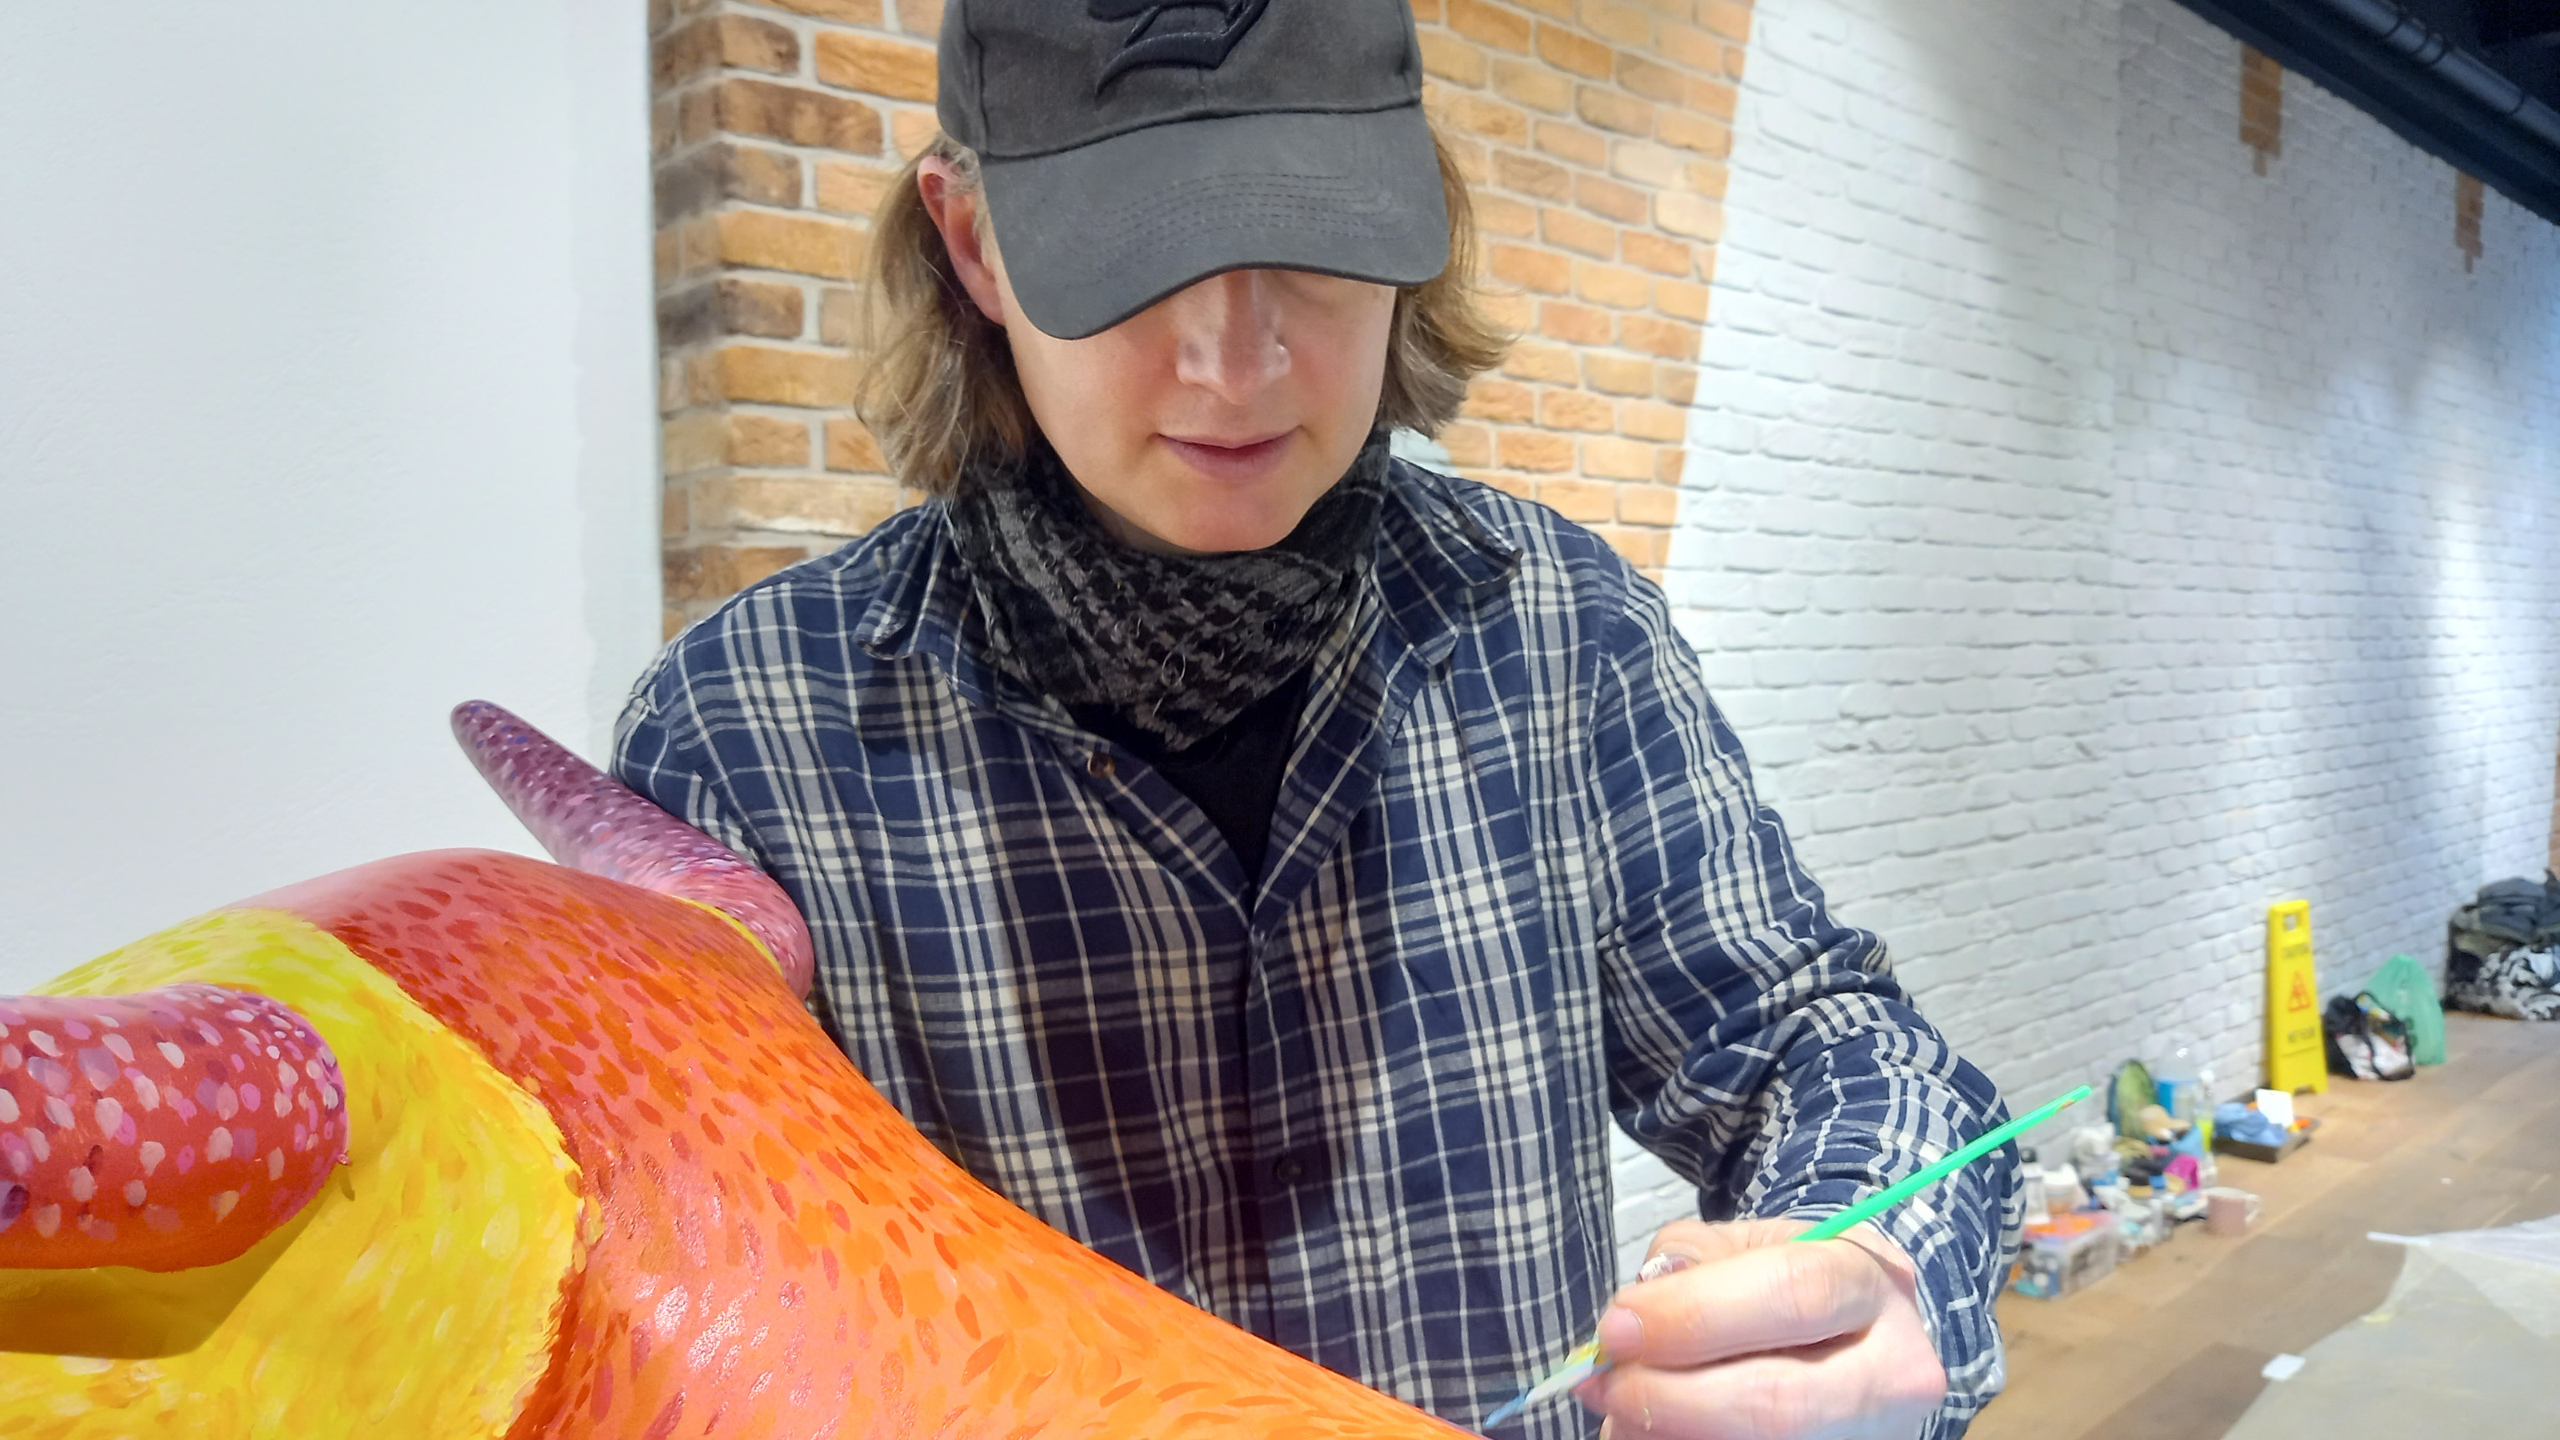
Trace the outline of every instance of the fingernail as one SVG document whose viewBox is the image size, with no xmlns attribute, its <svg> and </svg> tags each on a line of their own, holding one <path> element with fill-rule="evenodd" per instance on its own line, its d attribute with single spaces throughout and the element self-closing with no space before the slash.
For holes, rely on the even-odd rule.
<svg viewBox="0 0 2560 1440">
<path fill-rule="evenodd" d="M 1643 1341 L 1643 1323 L 1640 1315 L 1624 1306 L 1610 1306 L 1601 1318 L 1597 1330 L 1601 1354 L 1613 1361 L 1628 1359 L 1641 1352 Z"/>
<path fill-rule="evenodd" d="M 1638 1282 L 1648 1282 L 1690 1268 L 1695 1262 L 1691 1256 L 1677 1252 L 1665 1252 L 1651 1257 L 1640 1267 L 1636 1278 Z"/>
</svg>

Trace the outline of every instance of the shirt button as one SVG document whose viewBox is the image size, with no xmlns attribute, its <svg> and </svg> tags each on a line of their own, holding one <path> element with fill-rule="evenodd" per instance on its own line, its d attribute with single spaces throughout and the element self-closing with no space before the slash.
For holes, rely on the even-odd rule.
<svg viewBox="0 0 2560 1440">
<path fill-rule="evenodd" d="M 1108 779 L 1115 775 L 1116 765 L 1112 756 L 1105 751 L 1097 750 L 1090 754 L 1087 765 L 1088 773 L 1095 778 Z"/>
<path fill-rule="evenodd" d="M 1273 1177 L 1282 1184 L 1290 1184 L 1299 1180 L 1304 1173 L 1304 1167 L 1295 1157 L 1285 1156 L 1275 1162 L 1272 1168 Z"/>
</svg>

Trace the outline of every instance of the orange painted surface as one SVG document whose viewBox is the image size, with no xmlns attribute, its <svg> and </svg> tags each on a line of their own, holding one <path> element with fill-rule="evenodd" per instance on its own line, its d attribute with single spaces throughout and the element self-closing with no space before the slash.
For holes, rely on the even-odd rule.
<svg viewBox="0 0 2560 1440">
<path fill-rule="evenodd" d="M 702 907 L 522 857 L 450 850 L 381 861 L 246 902 L 303 916 L 378 968 L 548 1109 L 588 1194 L 584 1261 L 562 1280 L 552 1362 L 507 1433 L 510 1437 L 847 1436 L 1445 1437 L 1464 1433 L 1211 1318 L 1037 1222 L 945 1160 L 861 1077 L 790 994 L 768 954 L 738 925 Z"/>
</svg>

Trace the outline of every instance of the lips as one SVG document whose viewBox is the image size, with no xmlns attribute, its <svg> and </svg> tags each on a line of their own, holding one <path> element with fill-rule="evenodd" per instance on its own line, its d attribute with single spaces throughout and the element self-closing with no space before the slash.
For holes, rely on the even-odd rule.
<svg viewBox="0 0 2560 1440">
<path fill-rule="evenodd" d="M 1196 471 L 1221 479 L 1252 479 L 1266 473 L 1281 456 L 1291 432 L 1284 432 L 1255 439 L 1188 439 L 1169 436 L 1163 437 L 1169 447 Z"/>
<path fill-rule="evenodd" d="M 1285 428 L 1279 431 L 1231 436 L 1209 435 L 1179 436 L 1169 434 L 1166 438 L 1210 448 L 1245 449 L 1285 437 L 1290 431 Z"/>
</svg>

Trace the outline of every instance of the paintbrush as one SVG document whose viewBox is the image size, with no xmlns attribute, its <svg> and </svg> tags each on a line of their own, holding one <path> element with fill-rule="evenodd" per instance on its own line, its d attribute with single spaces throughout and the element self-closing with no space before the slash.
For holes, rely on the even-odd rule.
<svg viewBox="0 0 2560 1440">
<path fill-rule="evenodd" d="M 2029 1114 L 2006 1123 L 1902 1181 L 1826 1219 L 1793 1238 L 1796 1242 L 1832 1239 L 1901 1202 L 2093 1093 L 2085 1084 Z M 1610 1362 L 1600 1357 L 1597 1337 L 1575 1349 L 1546 1377 L 1488 1416 L 1481 1424 L 1488 1429 L 1519 1414 L 1531 1405 L 1571 1390 L 1585 1380 L 1608 1369 Z M 1640 1273 L 1639 1280 L 1655 1277 Z"/>
</svg>

